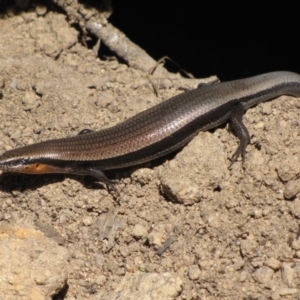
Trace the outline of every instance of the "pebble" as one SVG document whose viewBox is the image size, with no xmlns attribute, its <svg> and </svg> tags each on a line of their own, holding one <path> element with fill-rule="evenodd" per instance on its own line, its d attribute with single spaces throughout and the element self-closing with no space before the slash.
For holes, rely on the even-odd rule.
<svg viewBox="0 0 300 300">
<path fill-rule="evenodd" d="M 292 180 L 286 183 L 284 190 L 284 197 L 287 199 L 291 199 L 295 197 L 300 191 L 300 179 L 296 179 L 298 180 Z"/>
<path fill-rule="evenodd" d="M 281 265 L 281 262 L 275 258 L 273 257 L 271 257 L 267 259 L 264 263 L 264 265 L 269 267 L 275 271 L 280 269 Z"/>
<path fill-rule="evenodd" d="M 151 246 L 152 245 L 156 247 L 160 247 L 163 243 L 164 237 L 163 233 L 159 232 L 153 232 L 148 235 L 148 239 Z"/>
<path fill-rule="evenodd" d="M 88 216 L 87 216 L 85 217 L 84 217 L 82 221 L 85 226 L 89 226 L 92 225 L 93 221 L 92 217 Z"/>
<path fill-rule="evenodd" d="M 189 270 L 188 275 L 191 280 L 195 280 L 199 279 L 199 278 L 201 274 L 201 272 L 200 268 L 196 265 L 194 265 L 190 267 Z"/>
<path fill-rule="evenodd" d="M 272 269 L 266 266 L 263 266 L 261 267 L 255 271 L 253 276 L 256 282 L 265 284 L 269 282 L 272 279 L 274 272 Z"/>
<path fill-rule="evenodd" d="M 282 265 L 281 272 L 282 270 L 281 274 L 283 282 L 290 288 L 294 288 L 295 287 L 294 278 L 296 277 L 295 270 L 291 267 L 291 263 L 283 263 Z"/>
<path fill-rule="evenodd" d="M 147 229 L 143 226 L 139 224 L 136 224 L 133 229 L 132 231 L 132 235 L 137 238 L 139 238 L 146 237 L 147 233 Z"/>
<path fill-rule="evenodd" d="M 47 7 L 42 5 L 37 5 L 36 10 L 36 12 L 38 16 L 42 16 L 46 14 L 47 10 Z"/>
<path fill-rule="evenodd" d="M 298 291 L 298 289 L 294 288 L 281 288 L 277 290 L 277 293 L 281 296 L 291 295 L 297 293 Z"/>
<path fill-rule="evenodd" d="M 5 213 L 4 216 L 4 220 L 8 220 L 11 219 L 11 215 L 7 213 Z"/>
<path fill-rule="evenodd" d="M 297 240 L 293 240 L 292 245 L 291 244 L 292 249 L 297 251 L 300 250 L 300 240 L 299 239 Z"/>
<path fill-rule="evenodd" d="M 246 280 L 248 277 L 248 272 L 246 271 L 242 271 L 240 275 L 240 281 L 242 282 L 246 281 Z"/>
</svg>

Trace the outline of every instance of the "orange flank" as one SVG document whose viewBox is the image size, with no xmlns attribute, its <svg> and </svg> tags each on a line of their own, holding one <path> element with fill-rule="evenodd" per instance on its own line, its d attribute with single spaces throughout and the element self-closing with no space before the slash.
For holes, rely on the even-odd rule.
<svg viewBox="0 0 300 300">
<path fill-rule="evenodd" d="M 19 171 L 23 173 L 34 174 L 53 173 L 55 173 L 55 168 L 52 166 L 44 164 L 38 163 L 34 163 L 34 164 L 28 165 L 23 169 Z"/>
</svg>

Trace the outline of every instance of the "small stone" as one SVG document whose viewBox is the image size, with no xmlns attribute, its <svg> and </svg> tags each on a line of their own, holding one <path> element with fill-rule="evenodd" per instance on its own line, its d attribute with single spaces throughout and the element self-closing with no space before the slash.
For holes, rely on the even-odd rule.
<svg viewBox="0 0 300 300">
<path fill-rule="evenodd" d="M 22 103 L 25 111 L 31 110 L 35 108 L 39 105 L 38 102 L 39 104 L 38 98 L 33 91 L 27 91 L 26 90 L 25 95 L 22 99 Z"/>
<path fill-rule="evenodd" d="M 251 262 L 251 265 L 256 269 L 257 269 L 263 266 L 263 262 L 262 258 L 258 257 L 257 258 L 253 258 Z"/>
<path fill-rule="evenodd" d="M 84 207 L 84 202 L 81 200 L 79 200 L 75 202 L 75 206 L 78 208 L 84 208 L 85 206 Z"/>
<path fill-rule="evenodd" d="M 294 277 L 295 279 L 296 275 L 295 271 L 290 263 L 284 263 L 282 264 L 281 273 L 283 282 L 290 288 L 294 288 L 295 286 Z"/>
<path fill-rule="evenodd" d="M 153 175 L 153 171 L 152 169 L 144 168 L 140 168 L 133 172 L 131 176 L 132 180 L 136 181 L 144 185 L 148 183 L 152 180 Z"/>
<path fill-rule="evenodd" d="M 292 246 L 291 244 L 292 249 L 297 251 L 300 250 L 300 240 L 298 239 L 299 240 L 293 240 L 292 242 Z"/>
<path fill-rule="evenodd" d="M 201 272 L 201 271 L 197 265 L 194 265 L 190 267 L 189 270 L 189 274 L 188 272 L 189 277 L 191 280 L 195 280 L 199 279 Z"/>
<path fill-rule="evenodd" d="M 136 272 L 134 273 L 127 273 L 120 282 L 118 285 L 116 282 L 115 287 L 111 285 L 114 290 L 115 291 L 111 292 L 109 297 L 106 297 L 107 291 L 99 291 L 98 298 L 96 299 L 120 299 L 120 294 L 122 299 L 159 299 L 168 300 L 177 299 L 178 296 L 182 294 L 183 286 L 183 282 L 181 278 L 177 275 L 173 273 L 159 273 L 161 274 L 153 273 Z"/>
<path fill-rule="evenodd" d="M 281 265 L 281 262 L 275 258 L 273 257 L 271 257 L 265 261 L 264 265 L 269 267 L 275 271 L 280 269 Z"/>
<path fill-rule="evenodd" d="M 297 293 L 298 291 L 298 289 L 294 288 L 287 288 L 281 287 L 283 288 L 279 288 L 277 291 L 277 293 L 281 296 L 291 295 Z"/>
<path fill-rule="evenodd" d="M 136 224 L 132 231 L 132 235 L 137 238 L 139 238 L 146 237 L 147 233 L 147 232 L 146 228 L 139 224 Z"/>
<path fill-rule="evenodd" d="M 92 217 L 88 216 L 86 217 L 84 217 L 82 221 L 85 226 L 88 226 L 92 225 L 93 221 Z"/>
<path fill-rule="evenodd" d="M 46 270 L 44 273 L 41 273 L 37 274 L 37 275 L 34 279 L 34 281 L 37 283 L 35 284 L 42 285 L 46 285 L 49 279 L 49 276 L 51 276 L 51 273 L 50 272 Z"/>
<path fill-rule="evenodd" d="M 256 219 L 257 219 L 261 218 L 263 214 L 262 209 L 254 209 L 253 213 L 253 217 Z"/>
<path fill-rule="evenodd" d="M 242 282 L 246 281 L 246 280 L 248 277 L 248 272 L 246 271 L 242 271 L 240 275 L 240 281 Z"/>
<path fill-rule="evenodd" d="M 5 213 L 4 216 L 4 220 L 8 220 L 11 219 L 11 215 L 7 213 Z"/>
<path fill-rule="evenodd" d="M 149 243 L 157 248 L 161 246 L 163 242 L 164 238 L 164 237 L 163 233 L 156 231 L 151 233 L 148 236 Z"/>
<path fill-rule="evenodd" d="M 296 196 L 300 191 L 300 179 L 296 179 L 298 180 L 291 180 L 285 185 L 284 192 L 284 197 L 287 199 L 291 199 L 296 197 Z"/>
<path fill-rule="evenodd" d="M 298 197 L 297 197 L 292 201 L 287 201 L 287 205 L 289 209 L 290 214 L 298 219 L 299 217 L 300 219 L 300 198 Z"/>
<path fill-rule="evenodd" d="M 271 208 L 269 207 L 267 207 L 263 209 L 262 214 L 264 216 L 266 216 L 270 214 L 271 210 Z"/>
<path fill-rule="evenodd" d="M 8 207 L 10 207 L 12 204 L 12 200 L 10 199 L 8 199 L 5 201 Z"/>
<path fill-rule="evenodd" d="M 68 219 L 67 215 L 63 213 L 59 216 L 59 222 L 60 224 L 64 224 L 67 223 Z"/>
<path fill-rule="evenodd" d="M 254 236 L 251 233 L 245 240 L 241 240 L 241 251 L 243 256 L 247 258 L 250 258 L 257 257 L 257 252 L 258 246 Z"/>
<path fill-rule="evenodd" d="M 107 277 L 103 275 L 99 275 L 96 279 L 96 283 L 101 286 L 104 285 L 105 281 L 106 283 Z"/>
<path fill-rule="evenodd" d="M 45 15 L 47 11 L 47 7 L 42 5 L 37 5 L 36 10 L 37 15 L 39 16 L 43 16 Z"/>
<path fill-rule="evenodd" d="M 241 258 L 239 258 L 235 260 L 234 263 L 234 270 L 238 270 L 242 269 L 245 264 L 245 261 Z"/>
<path fill-rule="evenodd" d="M 256 282 L 261 283 L 265 284 L 269 282 L 272 279 L 274 272 L 272 269 L 266 266 L 263 266 L 261 267 L 255 271 L 253 276 Z"/>
</svg>

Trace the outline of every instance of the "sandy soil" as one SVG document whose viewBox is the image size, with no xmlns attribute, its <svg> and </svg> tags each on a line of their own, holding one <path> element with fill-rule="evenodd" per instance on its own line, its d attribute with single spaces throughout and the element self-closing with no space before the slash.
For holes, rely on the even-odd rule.
<svg viewBox="0 0 300 300">
<path fill-rule="evenodd" d="M 224 127 L 211 132 L 200 133 L 190 144 L 177 153 L 148 164 L 124 170 L 106 172 L 109 177 L 118 179 L 121 192 L 119 204 L 106 189 L 91 178 L 62 175 L 43 175 L 39 176 L 4 174 L 0 178 L 0 220 L 13 224 L 20 221 L 32 223 L 69 252 L 67 288 L 55 299 L 135 299 L 287 299 L 300 299 L 300 243 L 298 234 L 300 211 L 300 159 L 300 110 L 299 99 L 283 96 L 273 101 L 261 104 L 246 113 L 244 119 L 252 137 L 247 153 L 246 170 L 238 162 L 229 170 L 229 159 L 237 146 L 237 139 Z M 64 14 L 38 8 L 32 11 L 9 15 L 0 20 L 0 87 L 2 94 L 0 101 L 0 152 L 19 146 L 49 139 L 75 135 L 84 128 L 99 129 L 115 124 L 182 91 L 169 77 L 159 78 L 159 98 L 155 95 L 145 72 L 129 67 L 115 59 L 102 60 L 80 43 L 79 32 L 68 23 Z M 149 279 L 148 286 L 137 292 L 144 283 L 132 276 Z M 41 224 L 48 224 L 56 234 L 48 233 Z M 161 247 L 170 242 L 163 252 Z"/>
</svg>

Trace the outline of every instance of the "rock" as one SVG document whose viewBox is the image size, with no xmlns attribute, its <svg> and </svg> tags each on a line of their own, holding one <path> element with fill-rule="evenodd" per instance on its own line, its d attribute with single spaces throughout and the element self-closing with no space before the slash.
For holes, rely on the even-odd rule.
<svg viewBox="0 0 300 300">
<path fill-rule="evenodd" d="M 269 267 L 275 271 L 279 270 L 281 266 L 281 262 L 275 258 L 274 257 L 270 257 L 272 258 L 267 259 L 264 264 L 264 265 Z"/>
<path fill-rule="evenodd" d="M 147 233 L 147 229 L 141 225 L 140 224 L 136 224 L 133 229 L 132 231 L 132 235 L 137 238 L 141 238 L 146 237 Z"/>
<path fill-rule="evenodd" d="M 300 250 L 300 239 L 296 239 L 298 240 L 293 240 L 291 245 L 292 249 L 297 251 Z"/>
<path fill-rule="evenodd" d="M 281 271 L 282 277 L 283 282 L 290 288 L 294 288 L 296 284 L 294 281 L 296 276 L 295 270 L 292 268 L 292 264 L 290 263 L 284 263 L 283 262 Z"/>
<path fill-rule="evenodd" d="M 87 216 L 82 219 L 84 220 L 82 220 L 84 225 L 87 226 L 91 226 L 93 224 L 93 220 L 91 216 Z"/>
<path fill-rule="evenodd" d="M 138 272 L 134 273 L 127 273 L 121 282 L 114 291 L 108 293 L 102 290 L 97 296 L 95 296 L 94 300 L 115 300 L 119 299 L 126 300 L 142 299 L 153 300 L 172 300 L 176 298 L 182 291 L 183 287 L 183 283 L 179 276 L 175 274 L 171 273 L 164 273 L 160 274 L 154 273 L 149 273 Z"/>
<path fill-rule="evenodd" d="M 262 266 L 254 272 L 253 276 L 256 282 L 257 281 L 259 283 L 266 284 L 272 279 L 274 272 L 272 269 L 266 266 Z"/>
<path fill-rule="evenodd" d="M 298 180 L 292 180 L 288 182 L 287 183 L 285 186 L 284 193 L 284 197 L 289 200 L 295 198 L 296 196 L 300 191 L 300 179 L 296 179 Z"/>
<path fill-rule="evenodd" d="M 199 134 L 202 136 L 194 139 L 164 168 L 160 175 L 161 185 L 161 189 L 166 196 L 173 201 L 183 203 L 186 205 L 191 205 L 206 197 L 206 193 L 223 186 L 223 179 L 228 170 L 226 166 L 226 160 L 222 142 L 210 133 L 205 132 Z M 184 172 L 181 170 L 189 170 L 188 172 Z M 212 151 L 215 155 L 210 155 Z M 210 148 L 210 152 L 206 150 Z"/>
<path fill-rule="evenodd" d="M 285 296 L 294 294 L 299 293 L 298 289 L 294 288 L 287 288 L 281 287 L 283 288 L 279 288 L 277 291 L 277 294 L 280 296 Z"/>
<path fill-rule="evenodd" d="M 189 270 L 188 275 L 191 280 L 196 280 L 200 277 L 201 273 L 201 271 L 197 265 L 194 265 L 190 267 Z"/>
<path fill-rule="evenodd" d="M 65 285 L 67 281 L 67 260 L 69 256 L 68 251 L 50 239 L 44 236 L 44 234 L 28 226 L 11 226 L 4 222 L 0 222 L 0 267 L 1 271 L 0 290 L 0 295 L 5 295 L 5 299 L 23 299 L 42 300 L 46 299 L 51 300 L 53 296 L 57 294 Z"/>
</svg>

